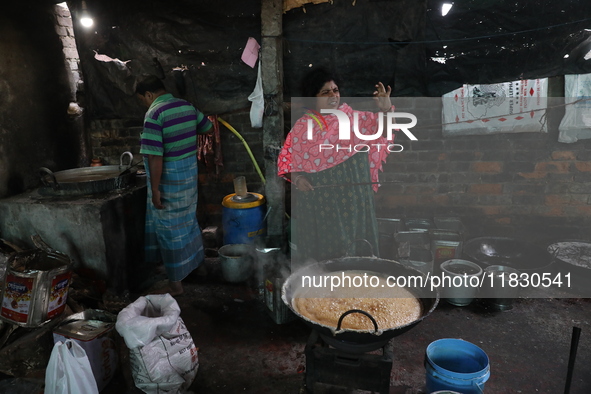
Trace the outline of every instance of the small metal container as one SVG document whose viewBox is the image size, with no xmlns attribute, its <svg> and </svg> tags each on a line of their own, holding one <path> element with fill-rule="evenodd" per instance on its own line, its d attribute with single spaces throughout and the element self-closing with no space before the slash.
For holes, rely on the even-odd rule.
<svg viewBox="0 0 591 394">
<path fill-rule="evenodd" d="M 493 309 L 501 311 L 512 309 L 513 299 L 518 297 L 519 287 L 511 283 L 518 278 L 521 272 L 513 268 L 499 265 L 493 265 L 484 268 L 484 276 L 483 285 L 480 291 L 479 297 L 488 305 Z"/>
<path fill-rule="evenodd" d="M 2 304 L 0 310 L 0 318 L 5 321 L 25 327 L 36 327 L 62 314 L 65 309 L 71 276 L 71 261 L 69 257 L 59 252 L 51 252 L 38 249 L 12 254 L 8 262 L 2 293 Z"/>
<path fill-rule="evenodd" d="M 396 252 L 396 259 L 408 258 L 411 252 L 411 248 L 418 248 L 429 249 L 430 245 L 430 241 L 429 234 L 427 230 L 421 231 L 403 231 L 398 233 L 394 236 Z"/>
<path fill-rule="evenodd" d="M 405 219 L 404 224 L 407 230 L 412 231 L 423 230 L 427 230 L 431 229 L 435 227 L 433 220 L 426 218 L 409 218 Z"/>
<path fill-rule="evenodd" d="M 409 256 L 404 258 L 400 258 L 400 263 L 404 265 L 422 272 L 424 275 L 433 274 L 433 256 L 430 250 L 422 248 L 411 247 L 410 250 Z"/>
<path fill-rule="evenodd" d="M 434 217 L 434 223 L 436 229 L 452 231 L 461 234 L 463 234 L 465 230 L 464 226 L 459 217 Z"/>
<path fill-rule="evenodd" d="M 221 266 L 222 276 L 228 282 L 236 283 L 246 281 L 251 277 L 253 269 L 253 262 L 255 254 L 255 249 L 253 245 L 247 244 L 227 244 L 218 249 Z"/>
<path fill-rule="evenodd" d="M 378 230 L 379 234 L 387 234 L 392 235 L 404 230 L 405 228 L 404 223 L 402 219 L 396 218 L 377 218 Z"/>
<path fill-rule="evenodd" d="M 257 275 L 260 279 L 259 283 L 260 295 L 262 301 L 268 314 L 276 324 L 283 324 L 292 320 L 296 317 L 281 299 L 281 290 L 286 277 L 291 273 L 287 265 L 287 261 L 280 248 L 257 248 L 256 252 L 258 271 Z"/>
<path fill-rule="evenodd" d="M 462 253 L 462 236 L 456 232 L 444 230 L 431 230 L 430 234 L 431 242 L 431 250 L 433 254 L 434 260 L 436 266 L 447 260 L 461 257 Z"/>
<path fill-rule="evenodd" d="M 396 259 L 397 256 L 396 251 L 396 246 L 395 237 L 397 233 L 404 230 L 404 222 L 398 218 L 377 218 L 379 245 L 379 256 L 386 259 Z"/>
</svg>

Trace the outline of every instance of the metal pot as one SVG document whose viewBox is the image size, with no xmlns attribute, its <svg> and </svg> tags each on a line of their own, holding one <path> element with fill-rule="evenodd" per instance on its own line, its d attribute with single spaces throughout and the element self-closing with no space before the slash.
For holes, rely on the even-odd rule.
<svg viewBox="0 0 591 394">
<path fill-rule="evenodd" d="M 44 167 L 40 167 L 41 177 L 41 181 L 45 187 L 39 188 L 39 193 L 43 195 L 56 196 L 76 196 L 80 195 L 100 193 L 118 189 L 123 189 L 131 185 L 135 178 L 136 174 L 135 170 L 123 172 L 127 169 L 131 169 L 133 158 L 132 152 L 124 152 L 120 157 L 120 165 L 114 165 L 90 167 L 85 167 L 55 172 L 55 173 Z M 123 166 L 123 158 L 129 155 L 129 163 Z"/>
<path fill-rule="evenodd" d="M 422 287 L 406 287 L 421 302 L 421 318 L 400 327 L 379 327 L 371 315 L 365 311 L 353 310 L 345 312 L 341 318 L 336 329 L 311 320 L 299 313 L 294 307 L 293 302 L 298 293 L 302 288 L 302 277 L 306 276 L 340 274 L 344 272 L 355 271 L 385 277 L 390 276 L 403 277 L 425 277 L 420 271 L 403 265 L 395 261 L 382 259 L 375 257 L 345 257 L 338 259 L 308 265 L 293 273 L 286 280 L 282 289 L 282 299 L 292 312 L 318 333 L 327 344 L 339 349 L 355 353 L 373 351 L 383 346 L 392 338 L 409 330 L 418 324 L 435 309 L 439 301 L 439 293 L 437 288 L 432 290 L 429 285 Z M 340 324 L 344 317 L 351 313 L 362 313 L 369 317 L 374 324 L 374 330 L 341 329 Z M 324 296 L 330 297 L 330 289 L 326 287 Z"/>
</svg>

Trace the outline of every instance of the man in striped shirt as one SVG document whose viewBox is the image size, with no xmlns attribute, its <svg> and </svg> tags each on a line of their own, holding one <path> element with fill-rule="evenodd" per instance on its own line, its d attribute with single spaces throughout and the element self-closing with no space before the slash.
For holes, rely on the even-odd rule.
<svg viewBox="0 0 591 394">
<path fill-rule="evenodd" d="M 197 134 L 213 132 L 213 126 L 207 117 L 186 100 L 179 99 L 167 92 L 162 81 L 153 75 L 136 84 L 136 96 L 148 109 L 144 119 L 144 127 L 141 137 L 140 153 L 144 155 L 144 162 L 147 174 L 148 186 L 148 200 L 146 216 L 146 238 L 145 242 L 146 262 L 153 265 L 163 261 L 169 281 L 171 295 L 179 295 L 183 293 L 182 280 L 205 260 L 201 231 L 196 217 L 198 180 L 197 163 Z"/>
</svg>

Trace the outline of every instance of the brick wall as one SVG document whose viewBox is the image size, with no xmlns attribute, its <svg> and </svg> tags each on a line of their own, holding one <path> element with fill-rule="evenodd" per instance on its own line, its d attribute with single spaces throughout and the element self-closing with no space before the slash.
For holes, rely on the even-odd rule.
<svg viewBox="0 0 591 394">
<path fill-rule="evenodd" d="M 379 217 L 408 217 L 459 216 L 467 227 L 468 237 L 483 236 L 508 236 L 539 242 L 561 238 L 591 239 L 591 140 L 570 144 L 558 143 L 558 126 L 565 110 L 560 104 L 548 111 L 548 133 L 529 133 L 462 136 L 443 138 L 441 127 L 441 99 L 430 108 L 408 108 L 404 110 L 416 114 L 420 122 L 413 132 L 420 141 L 411 141 L 399 132 L 396 140 L 405 147 L 403 152 L 390 155 L 379 180 L 397 182 L 384 184 L 376 195 Z"/>
<path fill-rule="evenodd" d="M 108 119 L 104 120 L 91 120 L 89 123 L 88 132 L 90 136 L 92 156 L 96 158 L 100 158 L 105 165 L 119 165 L 121 154 L 126 151 L 130 151 L 134 156 L 134 162 L 136 162 L 142 157 L 139 155 L 140 145 L 140 136 L 143 124 L 141 119 Z"/>
<path fill-rule="evenodd" d="M 56 5 L 54 9 L 56 20 L 56 31 L 62 42 L 66 65 L 70 73 L 70 89 L 72 93 L 72 100 L 76 101 L 76 92 L 83 89 L 83 84 L 79 66 L 79 56 L 75 39 L 71 14 L 68 8 Z"/>
</svg>

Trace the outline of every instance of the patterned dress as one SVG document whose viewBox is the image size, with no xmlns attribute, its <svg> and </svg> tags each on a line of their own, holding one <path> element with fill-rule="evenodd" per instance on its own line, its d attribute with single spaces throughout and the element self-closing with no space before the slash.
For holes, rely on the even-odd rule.
<svg viewBox="0 0 591 394">
<path fill-rule="evenodd" d="M 339 126 L 336 115 L 326 115 L 319 119 L 320 114 L 313 112 L 305 115 L 297 121 L 288 135 L 278 159 L 278 174 L 283 177 L 288 173 L 296 173 L 304 175 L 316 189 L 303 192 L 292 186 L 292 261 L 305 264 L 311 260 L 320 261 L 346 256 L 378 254 L 378 234 L 373 191 L 377 191 L 379 185 L 370 183 L 378 182 L 378 175 L 389 152 L 386 147 L 390 142 L 383 137 L 370 141 L 358 139 L 353 132 L 350 140 L 339 140 L 338 130 Z M 347 115 L 352 123 L 357 118 L 358 128 L 364 134 L 374 134 L 378 128 L 378 119 L 375 113 L 355 111 L 345 103 L 338 108 Z M 345 146 L 360 146 L 358 153 L 353 149 L 320 149 L 321 145 L 325 147 L 338 145 Z M 313 126 L 313 138 L 308 137 Z M 353 185 L 358 183 L 365 185 Z"/>
<path fill-rule="evenodd" d="M 375 213 L 374 196 L 371 185 L 336 186 L 322 187 L 322 185 L 346 184 L 368 182 L 369 176 L 369 163 L 366 153 L 357 153 L 342 163 L 323 171 L 306 175 L 312 184 L 317 188 L 313 191 L 305 192 L 294 191 L 292 195 L 292 243 L 295 247 L 294 258 L 302 262 L 312 259 L 321 261 L 348 255 L 354 256 L 378 254 L 378 233 Z M 371 244 L 371 249 L 367 243 Z"/>
</svg>

